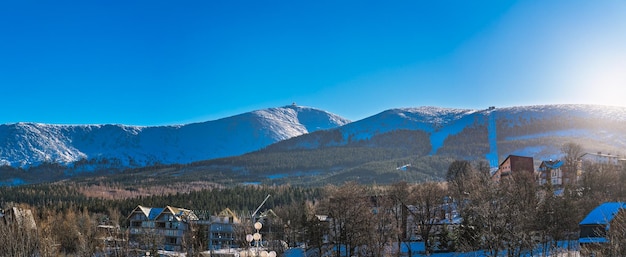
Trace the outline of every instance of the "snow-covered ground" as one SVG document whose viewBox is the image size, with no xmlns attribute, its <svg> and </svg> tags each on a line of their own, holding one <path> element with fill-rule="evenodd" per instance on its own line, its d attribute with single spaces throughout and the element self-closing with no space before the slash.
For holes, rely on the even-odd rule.
<svg viewBox="0 0 626 257">
<path fill-rule="evenodd" d="M 490 256 L 483 251 L 467 252 L 464 253 L 460 252 L 436 253 L 432 253 L 428 255 L 422 254 L 425 250 L 423 242 L 412 242 L 408 243 L 403 243 L 401 250 L 402 256 L 407 257 L 421 257 L 425 256 L 438 257 L 485 257 Z M 567 242 L 561 242 L 560 244 L 561 249 L 555 251 L 551 251 L 548 255 L 542 255 L 542 251 L 540 247 L 534 250 L 532 254 L 528 253 L 522 256 L 527 257 L 533 256 L 556 257 L 580 257 L 580 254 L 577 249 L 579 247 L 576 245 L 573 250 L 567 250 Z M 301 248 L 293 248 L 286 251 L 284 257 L 305 257 L 305 251 Z M 410 251 L 411 255 L 408 255 Z"/>
</svg>

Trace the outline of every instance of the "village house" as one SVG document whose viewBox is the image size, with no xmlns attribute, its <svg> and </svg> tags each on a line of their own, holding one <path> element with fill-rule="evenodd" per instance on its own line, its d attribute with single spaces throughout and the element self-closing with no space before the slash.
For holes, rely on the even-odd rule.
<svg viewBox="0 0 626 257">
<path fill-rule="evenodd" d="M 240 220 L 234 212 L 227 208 L 222 211 L 217 215 L 202 215 L 191 210 L 187 209 L 168 206 L 164 208 L 159 208 L 145 207 L 140 205 L 136 207 L 128 218 L 130 225 L 129 224 L 130 243 L 136 247 L 144 249 L 155 247 L 159 249 L 173 251 L 181 251 L 186 243 L 185 240 L 191 238 L 192 226 L 197 231 L 201 231 L 206 234 L 206 241 L 202 245 L 206 248 L 200 250 L 218 250 L 238 247 L 235 243 L 235 233 L 234 225 L 240 223 Z"/>
<path fill-rule="evenodd" d="M 559 187 L 563 186 L 567 184 L 575 183 L 577 181 L 577 177 L 575 171 L 568 171 L 563 169 L 564 161 L 560 160 L 551 160 L 547 161 L 542 161 L 538 169 L 538 185 L 544 185 L 550 183 L 552 186 Z"/>
<path fill-rule="evenodd" d="M 578 158 L 576 168 L 567 169 L 564 160 L 556 160 L 542 161 L 537 171 L 537 183 L 540 185 L 550 184 L 556 187 L 561 187 L 570 184 L 576 183 L 580 178 L 583 173 L 590 171 L 597 171 L 601 172 L 610 171 L 621 171 L 626 163 L 626 160 L 618 155 L 604 154 L 600 152 L 596 153 L 584 153 Z"/>
<path fill-rule="evenodd" d="M 163 208 L 146 207 L 139 205 L 132 212 L 128 217 L 129 223 L 129 239 L 132 245 L 142 248 L 146 248 L 155 247 L 159 249 L 174 251 L 178 251 L 182 250 L 185 234 L 190 228 L 191 222 L 199 219 L 192 210 L 167 206 Z"/>
<path fill-rule="evenodd" d="M 194 222 L 198 224 L 207 229 L 208 245 L 208 250 L 215 250 L 226 249 L 236 247 L 235 242 L 235 234 L 234 225 L 240 223 L 240 220 L 235 213 L 228 208 L 226 208 L 217 215 L 213 215 L 207 220 L 199 220 Z"/>
<path fill-rule="evenodd" d="M 515 155 L 509 155 L 499 166 L 492 176 L 492 180 L 498 182 L 508 177 L 514 173 L 523 172 L 527 172 L 533 175 L 534 171 L 534 162 L 532 157 L 519 156 Z"/>
<path fill-rule="evenodd" d="M 580 233 L 579 238 L 579 242 L 582 252 L 586 254 L 585 256 L 594 256 L 593 253 L 599 251 L 602 244 L 610 243 L 609 232 L 611 225 L 619 215 L 624 215 L 625 213 L 626 203 L 620 202 L 606 202 L 595 208 L 579 223 Z"/>
</svg>

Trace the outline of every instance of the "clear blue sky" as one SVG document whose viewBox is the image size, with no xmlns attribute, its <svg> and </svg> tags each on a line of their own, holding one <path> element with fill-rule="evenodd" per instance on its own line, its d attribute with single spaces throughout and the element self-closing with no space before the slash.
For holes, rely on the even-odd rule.
<svg viewBox="0 0 626 257">
<path fill-rule="evenodd" d="M 254 110 L 296 103 L 329 111 L 353 120 L 358 120 L 391 108 L 429 106 L 480 109 L 494 105 L 498 107 L 543 104 L 579 103 L 626 105 L 626 0 L 487 1 L 424 1 L 418 0 L 396 1 L 162 1 L 80 0 L 37 1 L 21 0 L 0 2 L 0 123 L 35 122 L 62 124 L 89 124 L 168 125 L 213 120 Z"/>
</svg>

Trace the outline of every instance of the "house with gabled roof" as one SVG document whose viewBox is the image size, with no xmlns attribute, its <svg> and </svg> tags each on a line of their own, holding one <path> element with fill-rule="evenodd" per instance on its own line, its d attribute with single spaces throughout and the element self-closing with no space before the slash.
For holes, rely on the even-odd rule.
<svg viewBox="0 0 626 257">
<path fill-rule="evenodd" d="M 576 173 L 571 172 L 569 171 L 563 170 L 564 161 L 560 160 L 549 160 L 547 161 L 542 161 L 538 169 L 539 178 L 538 179 L 539 185 L 543 185 L 549 183 L 554 186 L 559 187 L 568 184 L 574 183 L 576 180 Z"/>
<path fill-rule="evenodd" d="M 209 250 L 215 250 L 226 249 L 230 248 L 235 247 L 235 231 L 234 224 L 240 223 L 240 220 L 234 212 L 228 208 L 226 208 L 217 215 L 212 215 L 209 220 L 201 220 L 197 223 L 207 227 L 208 231 L 208 246 Z"/>
<path fill-rule="evenodd" d="M 146 248 L 153 247 L 160 249 L 167 250 L 180 251 L 184 242 L 185 233 L 190 230 L 190 223 L 199 219 L 194 212 L 188 209 L 167 206 L 163 208 L 146 207 L 138 205 L 131 213 L 128 217 L 129 223 L 129 238 L 132 243 L 137 246 Z M 147 242 L 141 242 L 142 240 Z"/>
<path fill-rule="evenodd" d="M 616 219 L 617 215 L 624 215 L 624 211 L 626 210 L 626 203 L 622 202 L 605 202 L 594 209 L 579 223 L 580 233 L 579 238 L 579 242 L 581 249 L 588 253 L 591 253 L 597 250 L 598 246 L 609 243 L 609 232 L 611 225 Z"/>
</svg>

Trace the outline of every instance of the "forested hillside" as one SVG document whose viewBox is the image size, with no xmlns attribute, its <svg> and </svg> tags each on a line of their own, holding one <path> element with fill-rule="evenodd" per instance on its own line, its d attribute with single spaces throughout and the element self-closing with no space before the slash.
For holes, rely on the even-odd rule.
<svg viewBox="0 0 626 257">
<path fill-rule="evenodd" d="M 236 185 L 242 183 L 267 184 L 321 185 L 328 183 L 338 184 L 350 180 L 366 183 L 392 183 L 402 179 L 411 182 L 442 180 L 442 172 L 452 159 L 460 159 L 476 161 L 487 159 L 491 166 L 495 167 L 510 154 L 533 157 L 537 161 L 560 158 L 560 146 L 567 142 L 574 142 L 581 145 L 584 151 L 610 153 L 623 156 L 626 148 L 626 108 L 580 105 L 547 105 L 476 110 L 464 110 L 429 107 L 394 109 L 336 128 L 321 130 L 283 140 L 247 154 L 224 158 L 210 159 L 187 163 L 166 164 L 156 161 L 148 166 L 134 165 L 125 168 L 121 160 L 104 158 L 82 159 L 67 165 L 54 162 L 44 162 L 39 165 L 20 167 L 3 167 L 0 173 L 0 183 L 7 185 L 41 183 L 66 179 L 81 179 L 89 177 L 99 181 L 147 181 L 164 184 L 168 181 L 187 182 L 203 180 L 226 185 Z M 292 109 L 285 107 L 285 112 L 293 114 Z M 126 157 L 128 162 L 135 163 L 134 158 Z"/>
<path fill-rule="evenodd" d="M 588 212 L 601 203 L 609 201 L 626 201 L 626 191 L 620 186 L 626 183 L 625 170 L 606 170 L 599 172 L 602 167 L 591 164 L 578 182 L 556 191 L 550 184 L 539 186 L 528 173 L 514 174 L 511 179 L 496 183 L 490 179 L 487 166 L 484 162 L 474 163 L 457 159 L 447 167 L 444 175 L 446 181 L 419 183 L 396 182 L 390 185 L 364 185 L 353 182 L 317 187 L 271 186 L 240 186 L 224 188 L 219 187 L 184 193 L 174 192 L 116 199 L 84 195 L 95 187 L 122 188 L 129 190 L 141 190 L 142 184 L 135 187 L 113 183 L 65 182 L 14 187 L 0 187 L 2 208 L 17 207 L 34 211 L 39 233 L 33 235 L 17 233 L 0 225 L 1 249 L 6 251 L 35 250 L 46 256 L 68 255 L 75 256 L 88 256 L 101 251 L 96 228 L 99 224 L 120 225 L 123 230 L 128 227 L 127 215 L 138 205 L 153 207 L 175 206 L 193 210 L 203 219 L 226 208 L 234 210 L 244 221 L 266 196 L 271 195 L 260 211 L 272 210 L 275 215 L 267 216 L 263 226 L 270 228 L 262 233 L 269 240 L 283 240 L 290 248 L 306 243 L 308 249 L 344 244 L 349 251 L 355 251 L 356 247 L 366 245 L 372 256 L 382 256 L 383 246 L 404 244 L 410 235 L 420 236 L 425 246 L 424 254 L 445 251 L 464 252 L 483 251 L 495 256 L 505 251 L 519 253 L 527 252 L 533 249 L 542 249 L 543 254 L 559 250 L 560 242 L 577 240 L 578 223 Z M 393 230 L 402 223 L 407 214 L 423 228 L 406 235 L 400 230 Z M 333 221 L 350 225 L 335 231 L 330 231 L 333 226 L 321 226 L 316 215 L 332 215 Z M 599 250 L 621 254 L 608 256 L 621 256 L 623 251 L 618 244 L 603 244 Z M 437 222 L 448 215 L 453 218 L 445 218 L 461 225 L 440 230 L 442 223 Z M 624 231 L 626 222 L 619 220 L 611 225 L 611 230 Z M 398 213 L 398 206 L 421 208 L 419 212 Z M 188 242 L 185 247 L 197 244 L 203 249 L 202 240 Z M 132 251 L 132 246 L 122 244 L 117 250 Z M 623 237 L 612 237 L 615 242 L 626 242 Z M 241 227 L 252 225 L 244 222 Z M 280 252 L 285 248 L 273 248 Z"/>
</svg>

